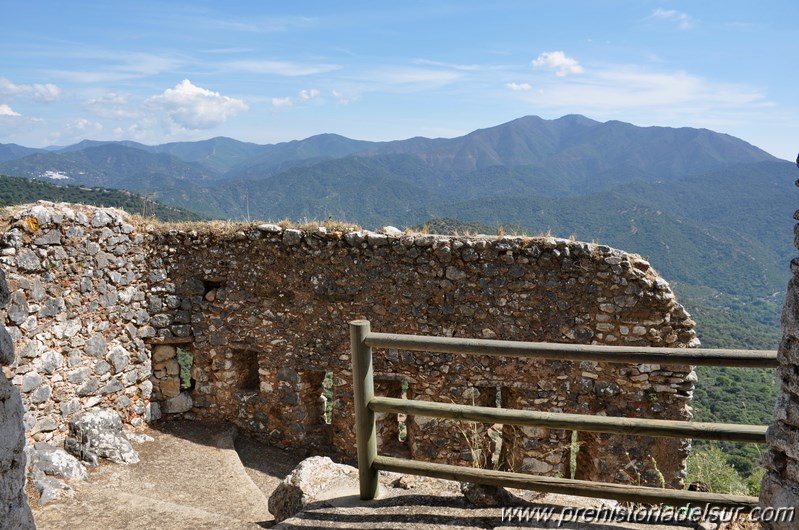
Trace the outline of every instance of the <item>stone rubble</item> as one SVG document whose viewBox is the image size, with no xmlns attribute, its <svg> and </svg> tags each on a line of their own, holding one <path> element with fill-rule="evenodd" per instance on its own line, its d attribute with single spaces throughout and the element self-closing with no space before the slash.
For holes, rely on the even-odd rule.
<svg viewBox="0 0 799 530">
<path fill-rule="evenodd" d="M 335 463 L 328 457 L 315 456 L 305 459 L 281 482 L 269 498 L 268 503 L 269 512 L 275 517 L 276 522 L 282 521 L 303 510 L 305 506 L 322 498 L 326 498 L 338 491 L 357 491 L 358 479 L 358 470 L 351 466 Z"/>
<path fill-rule="evenodd" d="M 96 466 L 101 458 L 107 459 L 115 463 L 128 464 L 134 464 L 138 462 L 139 458 L 123 428 L 121 418 L 117 412 L 107 409 L 96 409 L 82 412 L 70 422 L 70 435 L 65 442 L 65 447 L 71 454 L 92 466 Z"/>
<path fill-rule="evenodd" d="M 45 442 L 35 443 L 30 453 L 33 482 L 39 493 L 38 503 L 40 506 L 72 496 L 75 492 L 65 480 L 88 480 L 88 473 L 82 463 L 62 449 L 51 446 Z"/>
</svg>

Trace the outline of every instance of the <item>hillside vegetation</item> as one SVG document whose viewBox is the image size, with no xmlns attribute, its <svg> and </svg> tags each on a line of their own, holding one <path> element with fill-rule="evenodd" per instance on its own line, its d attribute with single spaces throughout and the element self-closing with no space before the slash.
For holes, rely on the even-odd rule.
<svg viewBox="0 0 799 530">
<path fill-rule="evenodd" d="M 28 179 L 17 177 L 11 177 L 0 175 L 0 206 L 7 206 L 30 203 L 40 200 L 86 204 L 98 206 L 119 208 L 131 213 L 142 215 L 146 217 L 151 216 L 163 221 L 190 221 L 203 220 L 202 216 L 181 208 L 172 207 L 148 200 L 136 194 L 126 191 L 101 188 L 91 188 L 75 186 L 60 186 L 40 181 L 32 181 Z"/>
</svg>

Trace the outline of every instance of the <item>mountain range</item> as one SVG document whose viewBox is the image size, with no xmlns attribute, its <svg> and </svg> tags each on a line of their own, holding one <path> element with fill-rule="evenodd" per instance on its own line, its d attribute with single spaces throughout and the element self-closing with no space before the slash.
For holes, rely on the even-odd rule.
<svg viewBox="0 0 799 530">
<path fill-rule="evenodd" d="M 676 286 L 681 298 L 696 314 L 706 346 L 774 347 L 777 335 L 775 324 L 792 251 L 791 222 L 795 202 L 788 191 L 795 176 L 795 167 L 738 138 L 704 129 L 636 126 L 618 121 L 598 122 L 575 114 L 550 121 L 531 115 L 455 138 L 416 138 L 385 142 L 368 142 L 330 134 L 265 146 L 221 137 L 195 142 L 180 142 L 151 146 L 130 142 L 85 141 L 66 147 L 35 149 L 0 143 L 0 174 L 71 184 L 121 189 L 156 197 L 161 203 L 190 210 L 207 217 L 227 219 L 338 219 L 374 228 L 389 224 L 397 226 L 435 225 L 440 218 L 454 219 L 468 227 L 478 224 L 494 231 L 503 224 L 531 234 L 546 233 L 604 243 L 649 257 L 655 267 Z M 743 331 L 729 324 L 731 313 Z"/>
</svg>

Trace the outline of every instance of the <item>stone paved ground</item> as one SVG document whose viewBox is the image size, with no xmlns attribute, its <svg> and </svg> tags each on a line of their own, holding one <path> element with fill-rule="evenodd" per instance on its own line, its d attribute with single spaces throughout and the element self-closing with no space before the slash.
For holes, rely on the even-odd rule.
<svg viewBox="0 0 799 530">
<path fill-rule="evenodd" d="M 554 506 L 557 514 L 564 513 L 566 521 L 559 526 L 557 515 L 551 522 L 502 522 L 501 509 L 476 509 L 466 503 L 455 483 L 411 478 L 406 481 L 408 489 L 389 487 L 396 476 L 384 479 L 384 498 L 369 502 L 360 501 L 352 488 L 327 492 L 327 498 L 311 505 L 298 515 L 277 524 L 267 509 L 267 498 L 282 478 L 300 461 L 300 457 L 267 447 L 242 437 L 237 438 L 234 448 L 234 431 L 224 425 L 213 426 L 172 421 L 147 431 L 156 441 L 138 445 L 141 462 L 131 466 L 107 464 L 91 471 L 89 482 L 73 484 L 76 492 L 73 498 L 33 509 L 40 530 L 67 529 L 98 530 L 159 528 L 165 530 L 214 529 L 253 530 L 261 528 L 289 529 L 308 528 L 374 529 L 391 528 L 411 529 L 422 528 L 455 530 L 460 529 L 560 528 L 571 530 L 686 530 L 684 526 L 582 523 L 568 522 L 568 511 L 578 506 L 599 506 L 599 501 L 559 496 L 539 496 L 526 492 L 516 492 L 533 500 L 531 506 Z"/>
</svg>

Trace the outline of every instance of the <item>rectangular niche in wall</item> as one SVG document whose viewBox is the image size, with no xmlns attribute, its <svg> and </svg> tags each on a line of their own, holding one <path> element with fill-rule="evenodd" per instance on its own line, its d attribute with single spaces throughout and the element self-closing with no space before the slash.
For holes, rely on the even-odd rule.
<svg viewBox="0 0 799 530">
<path fill-rule="evenodd" d="M 253 349 L 235 349 L 231 351 L 232 355 L 232 369 L 235 374 L 236 388 L 241 391 L 252 392 L 258 392 L 260 389 L 260 383 L 258 357 L 259 350 Z"/>
<path fill-rule="evenodd" d="M 193 357 L 191 350 L 183 347 L 178 347 L 176 350 L 176 357 L 179 368 L 180 390 L 191 390 L 194 388 L 195 382 L 192 377 Z"/>
</svg>

